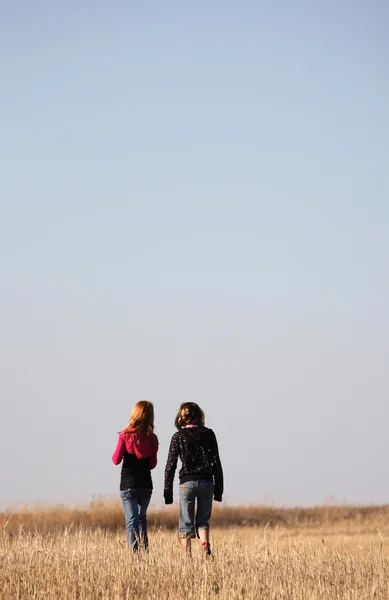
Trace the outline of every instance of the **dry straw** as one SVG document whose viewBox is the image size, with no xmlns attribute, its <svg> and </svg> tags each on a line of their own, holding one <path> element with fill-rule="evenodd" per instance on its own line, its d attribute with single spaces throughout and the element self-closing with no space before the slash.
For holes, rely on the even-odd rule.
<svg viewBox="0 0 389 600">
<path fill-rule="evenodd" d="M 21 510 L 2 515 L 0 534 L 0 599 L 7 600 L 55 599 L 60 600 L 151 600 L 250 599 L 327 600 L 342 599 L 353 600 L 389 598 L 389 507 L 321 507 L 310 509 L 283 509 L 260 507 L 215 509 L 213 535 L 214 562 L 207 561 L 196 545 L 192 561 L 185 558 L 172 530 L 176 526 L 177 509 L 151 512 L 150 553 L 136 556 L 130 553 L 125 542 L 122 513 L 119 505 L 94 501 L 87 509 L 58 508 Z"/>
</svg>

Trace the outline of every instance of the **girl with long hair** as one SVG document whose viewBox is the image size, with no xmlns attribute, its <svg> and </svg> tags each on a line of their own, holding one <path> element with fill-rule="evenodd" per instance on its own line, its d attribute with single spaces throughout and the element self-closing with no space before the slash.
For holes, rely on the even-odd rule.
<svg viewBox="0 0 389 600">
<path fill-rule="evenodd" d="M 144 400 L 137 403 L 133 408 L 128 426 L 120 433 L 116 449 L 112 457 L 112 461 L 116 466 L 122 462 L 120 489 L 120 494 L 125 516 L 127 540 L 131 549 L 135 551 L 139 550 L 141 544 L 146 551 L 148 547 L 147 520 L 147 511 L 150 501 L 153 487 L 151 475 L 151 471 L 157 464 L 158 439 L 154 432 L 154 408 L 152 403 Z"/>
<path fill-rule="evenodd" d="M 191 539 L 198 537 L 201 541 L 203 550 L 206 556 L 211 556 L 211 551 L 209 533 L 209 520 L 211 516 L 213 500 L 221 502 L 223 491 L 223 472 L 216 437 L 213 431 L 204 426 L 205 417 L 202 410 L 196 403 L 189 402 L 181 404 L 175 420 L 175 425 L 178 430 L 173 436 L 171 440 L 165 471 L 164 496 L 165 504 L 173 504 L 173 484 L 178 458 L 181 458 L 182 466 L 179 472 L 179 524 L 178 537 L 189 555 L 191 554 Z"/>
</svg>

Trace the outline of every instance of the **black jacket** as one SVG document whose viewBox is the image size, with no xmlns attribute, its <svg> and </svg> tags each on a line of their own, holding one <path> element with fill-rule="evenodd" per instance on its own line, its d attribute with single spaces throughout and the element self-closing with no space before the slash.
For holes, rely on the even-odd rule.
<svg viewBox="0 0 389 600">
<path fill-rule="evenodd" d="M 191 428 L 184 428 L 175 433 L 171 440 L 165 471 L 164 497 L 167 502 L 172 501 L 173 493 L 173 484 L 178 458 L 181 458 L 182 466 L 179 472 L 179 480 L 181 484 L 187 481 L 196 480 L 209 480 L 214 482 L 214 496 L 215 500 L 221 501 L 223 492 L 223 472 L 218 450 L 218 446 L 215 434 L 212 430 L 205 427 L 195 427 Z"/>
</svg>

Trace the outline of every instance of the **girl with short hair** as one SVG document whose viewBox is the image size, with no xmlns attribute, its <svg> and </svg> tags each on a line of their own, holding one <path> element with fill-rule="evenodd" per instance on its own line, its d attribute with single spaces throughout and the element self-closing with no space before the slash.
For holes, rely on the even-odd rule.
<svg viewBox="0 0 389 600">
<path fill-rule="evenodd" d="M 175 420 L 175 425 L 178 430 L 173 436 L 171 440 L 165 471 L 164 498 L 166 504 L 171 504 L 173 500 L 173 484 L 178 458 L 181 458 L 182 466 L 179 472 L 179 525 L 178 536 L 187 552 L 191 555 L 191 539 L 198 537 L 201 541 L 205 556 L 211 556 L 211 549 L 209 535 L 209 520 L 211 516 L 213 500 L 221 502 L 223 491 L 223 472 L 216 437 L 212 429 L 205 427 L 204 411 L 195 403 L 187 402 L 181 405 Z"/>
</svg>

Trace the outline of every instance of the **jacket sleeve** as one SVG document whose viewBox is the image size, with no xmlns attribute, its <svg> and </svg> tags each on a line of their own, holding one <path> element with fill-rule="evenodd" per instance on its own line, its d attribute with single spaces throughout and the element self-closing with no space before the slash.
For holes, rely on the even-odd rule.
<svg viewBox="0 0 389 600">
<path fill-rule="evenodd" d="M 155 468 L 157 464 L 157 455 L 159 444 L 158 438 L 155 434 L 153 442 L 154 444 L 154 449 L 149 459 L 149 465 L 151 470 Z"/>
<path fill-rule="evenodd" d="M 165 469 L 164 492 L 165 499 L 173 496 L 173 484 L 179 453 L 178 439 L 175 433 L 172 438 L 170 444 L 168 456 Z"/>
<path fill-rule="evenodd" d="M 120 464 L 123 458 L 124 453 L 125 449 L 125 442 L 121 434 L 120 433 L 118 440 L 116 449 L 113 455 L 112 456 L 112 462 L 116 465 Z"/>
<path fill-rule="evenodd" d="M 214 433 L 214 444 L 212 461 L 213 461 L 214 490 L 214 499 L 221 502 L 224 489 L 224 482 L 223 471 L 219 454 L 217 439 Z"/>
</svg>

